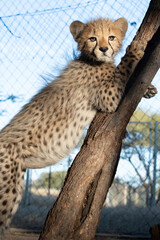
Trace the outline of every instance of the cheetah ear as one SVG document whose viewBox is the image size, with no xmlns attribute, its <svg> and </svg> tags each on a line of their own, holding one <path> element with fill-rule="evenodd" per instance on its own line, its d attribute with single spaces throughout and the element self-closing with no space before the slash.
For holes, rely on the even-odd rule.
<svg viewBox="0 0 160 240">
<path fill-rule="evenodd" d="M 72 22 L 70 26 L 70 30 L 72 34 L 74 39 L 75 39 L 76 42 L 78 38 L 82 32 L 85 26 L 85 24 L 79 21 L 75 21 L 73 22 Z"/>
<path fill-rule="evenodd" d="M 126 32 L 128 28 L 128 23 L 126 19 L 124 18 L 120 18 L 118 19 L 114 22 L 121 31 L 123 39 L 125 36 Z"/>
</svg>

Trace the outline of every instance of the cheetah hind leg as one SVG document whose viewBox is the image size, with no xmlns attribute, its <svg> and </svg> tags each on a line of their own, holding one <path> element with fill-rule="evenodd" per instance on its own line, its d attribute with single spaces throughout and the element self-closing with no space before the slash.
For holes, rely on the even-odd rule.
<svg viewBox="0 0 160 240">
<path fill-rule="evenodd" d="M 4 175 L 4 171 L 0 171 L 0 240 L 2 240 L 4 235 L 8 228 L 10 224 L 12 217 L 15 213 L 21 200 L 22 196 L 23 185 L 24 175 L 25 171 L 22 170 L 21 163 L 15 162 L 14 162 L 6 172 Z"/>
<path fill-rule="evenodd" d="M 156 88 L 157 87 L 154 87 L 151 83 L 145 92 L 143 96 L 143 97 L 148 98 L 154 97 L 158 92 Z"/>
</svg>

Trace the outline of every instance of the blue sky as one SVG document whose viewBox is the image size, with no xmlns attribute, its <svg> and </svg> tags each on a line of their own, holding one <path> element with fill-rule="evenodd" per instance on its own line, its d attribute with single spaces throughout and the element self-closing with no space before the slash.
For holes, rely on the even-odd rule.
<svg viewBox="0 0 160 240">
<path fill-rule="evenodd" d="M 149 5 L 149 1 L 145 0 L 140 1 L 132 0 L 125 1 L 121 0 L 94 0 L 90 1 L 80 0 L 55 1 L 33 0 L 6 0 L 0 2 L 0 71 L 1 75 L 0 82 L 0 99 L 2 100 L 11 95 L 19 96 L 14 104 L 11 100 L 0 102 L 0 111 L 4 110 L 2 115 L 0 115 L 0 129 L 4 127 L 29 99 L 41 88 L 45 85 L 45 81 L 39 76 L 50 74 L 56 76 L 65 66 L 72 56 L 73 50 L 76 46 L 69 31 L 69 25 L 74 20 L 80 20 L 85 22 L 98 17 L 105 17 L 115 19 L 121 17 L 125 17 L 129 23 L 129 27 L 121 53 L 117 57 L 116 62 L 118 63 L 126 48 L 133 38 L 138 28 Z M 156 98 L 149 100 L 143 100 L 139 106 L 144 111 L 155 112 L 159 112 L 160 99 L 158 94 Z M 156 87 L 160 76 L 160 71 L 154 80 Z"/>
</svg>

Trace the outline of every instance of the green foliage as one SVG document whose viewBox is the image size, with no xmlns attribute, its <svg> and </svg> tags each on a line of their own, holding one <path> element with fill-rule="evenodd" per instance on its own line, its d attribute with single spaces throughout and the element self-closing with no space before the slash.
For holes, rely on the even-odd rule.
<svg viewBox="0 0 160 240">
<path fill-rule="evenodd" d="M 156 114 L 153 114 L 149 115 L 146 113 L 145 113 L 139 109 L 137 110 L 136 110 L 134 114 L 131 118 L 130 122 L 127 127 L 128 135 L 128 139 L 126 138 L 125 142 L 131 146 L 133 142 L 138 145 L 145 146 L 149 146 L 154 145 L 155 127 L 155 123 L 156 121 L 160 122 L 160 115 Z M 160 132 L 160 125 L 159 123 L 159 129 L 158 129 Z M 158 139 L 158 143 L 160 143 L 160 139 Z"/>
<path fill-rule="evenodd" d="M 139 109 L 137 110 L 136 110 L 131 118 L 130 122 L 131 121 L 144 121 L 142 122 L 146 121 L 150 122 L 155 123 L 155 121 L 156 121 L 160 122 L 160 115 L 155 113 L 154 114 L 150 114 L 150 115 L 146 113 Z"/>
<path fill-rule="evenodd" d="M 40 179 L 38 179 L 34 182 L 32 186 L 37 189 L 43 187 L 52 189 L 51 188 L 57 189 L 59 190 L 63 186 L 64 180 L 66 176 L 66 172 L 62 171 L 64 172 L 53 172 L 50 174 L 46 173 L 42 173 L 39 178 Z"/>
</svg>

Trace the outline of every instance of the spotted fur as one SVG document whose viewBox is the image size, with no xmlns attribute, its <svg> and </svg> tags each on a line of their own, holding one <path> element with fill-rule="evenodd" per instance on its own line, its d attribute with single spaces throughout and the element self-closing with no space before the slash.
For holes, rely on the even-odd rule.
<svg viewBox="0 0 160 240">
<path fill-rule="evenodd" d="M 41 168 L 55 163 L 64 157 L 76 146 L 82 135 L 84 129 L 92 120 L 98 110 L 105 112 L 113 112 L 116 110 L 125 88 L 127 78 L 132 72 L 144 53 L 142 48 L 136 41 L 127 49 L 127 53 L 117 68 L 114 66 L 114 57 L 121 47 L 123 39 L 127 30 L 127 22 L 123 17 L 115 21 L 100 18 L 94 21 L 88 22 L 87 24 L 77 21 L 73 22 L 70 27 L 71 33 L 78 44 L 78 48 L 81 53 L 78 59 L 69 63 L 66 69 L 62 71 L 61 75 L 38 93 L 32 99 L 11 121 L 0 133 L 0 220 L 1 234 L 8 225 L 19 204 L 22 193 L 23 179 L 26 168 Z M 152 88 L 153 91 L 151 95 L 155 95 L 155 89 Z"/>
</svg>

